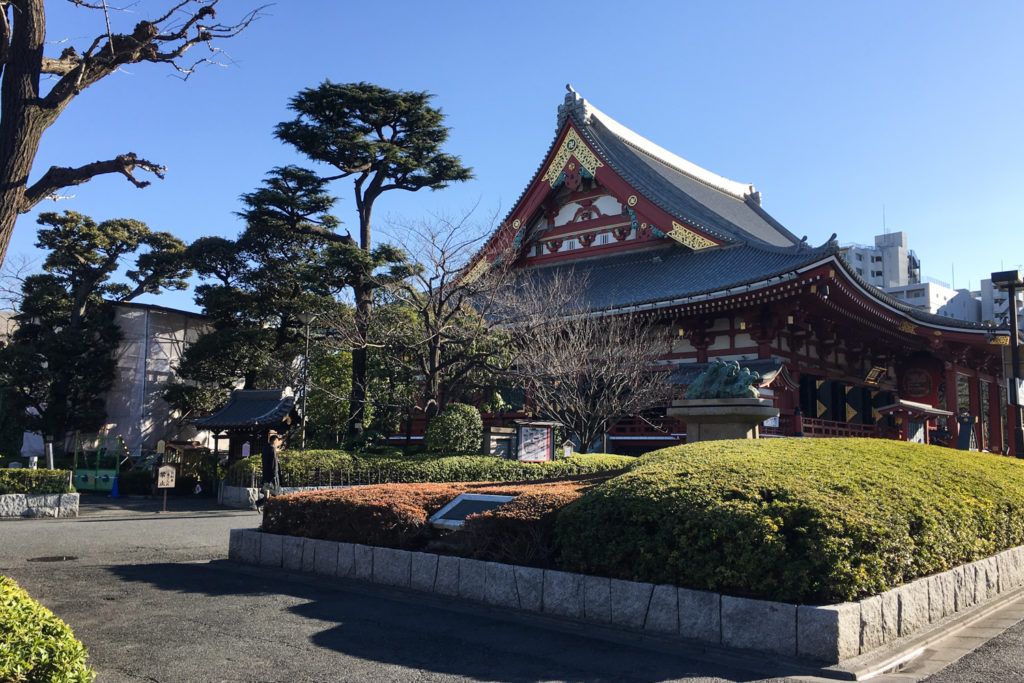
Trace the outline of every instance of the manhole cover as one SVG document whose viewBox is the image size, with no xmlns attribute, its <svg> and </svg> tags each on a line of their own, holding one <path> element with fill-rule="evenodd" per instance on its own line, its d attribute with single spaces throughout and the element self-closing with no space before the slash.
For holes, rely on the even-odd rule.
<svg viewBox="0 0 1024 683">
<path fill-rule="evenodd" d="M 77 560 L 78 558 L 74 556 L 46 556 L 42 557 L 30 558 L 26 561 L 33 562 L 56 562 Z"/>
</svg>

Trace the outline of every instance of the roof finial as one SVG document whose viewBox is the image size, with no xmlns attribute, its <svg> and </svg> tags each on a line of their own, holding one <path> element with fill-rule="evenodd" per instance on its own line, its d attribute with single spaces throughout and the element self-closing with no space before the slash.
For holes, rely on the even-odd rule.
<svg viewBox="0 0 1024 683">
<path fill-rule="evenodd" d="M 576 92 L 572 86 L 572 85 L 567 83 L 565 87 L 569 93 L 571 93 L 575 94 Z"/>
</svg>

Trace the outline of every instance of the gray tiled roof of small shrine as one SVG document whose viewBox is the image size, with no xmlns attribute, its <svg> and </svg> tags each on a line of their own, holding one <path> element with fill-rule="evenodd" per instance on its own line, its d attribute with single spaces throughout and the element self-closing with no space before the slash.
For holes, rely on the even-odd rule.
<svg viewBox="0 0 1024 683">
<path fill-rule="evenodd" d="M 228 401 L 222 409 L 211 415 L 193 420 L 193 424 L 200 429 L 230 429 L 250 427 L 268 427 L 278 425 L 289 415 L 295 404 L 295 398 L 290 388 L 266 390 L 234 390 Z"/>
<path fill-rule="evenodd" d="M 618 123 L 574 93 L 570 93 L 560 108 L 559 129 L 567 116 L 572 119 L 589 145 L 621 177 L 646 198 L 677 219 L 691 224 L 712 236 L 730 243 L 755 242 L 781 247 L 797 245 L 800 240 L 760 207 L 752 186 L 747 185 L 744 192 L 729 192 L 712 184 L 717 180 L 734 188 L 743 185 L 725 179 L 690 164 L 691 172 L 676 167 L 672 163 L 690 163 L 666 152 Z M 668 232 L 672 226 L 658 226 Z"/>
</svg>

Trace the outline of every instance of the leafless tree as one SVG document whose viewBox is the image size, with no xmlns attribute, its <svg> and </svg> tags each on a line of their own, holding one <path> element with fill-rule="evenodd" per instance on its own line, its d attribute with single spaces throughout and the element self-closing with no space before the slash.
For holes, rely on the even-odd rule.
<svg viewBox="0 0 1024 683">
<path fill-rule="evenodd" d="M 476 224 L 473 209 L 456 216 L 437 216 L 419 222 L 392 220 L 388 232 L 395 242 L 402 244 L 409 264 L 407 276 L 376 289 L 377 297 L 370 320 L 360 326 L 358 309 L 349 309 L 329 325 L 336 332 L 333 341 L 339 348 L 358 345 L 371 349 L 396 376 L 416 377 L 419 384 L 419 406 L 428 422 L 447 404 L 481 385 L 483 375 L 496 371 L 511 358 L 507 345 L 507 334 L 500 332 L 494 312 L 501 307 L 508 281 L 508 271 L 499 265 L 470 273 L 467 267 L 490 232 Z"/>
<path fill-rule="evenodd" d="M 85 11 L 95 11 L 105 18 L 105 28 L 80 50 L 68 44 L 57 56 L 47 56 L 45 0 L 0 0 L 0 263 L 4 259 L 18 214 L 26 213 L 44 199 L 55 198 L 61 189 L 87 182 L 100 174 L 119 173 L 137 187 L 146 187 L 150 182 L 136 178 L 135 171 L 145 171 L 162 178 L 166 168 L 131 152 L 75 167 L 53 166 L 30 184 L 29 177 L 43 135 L 78 94 L 123 66 L 138 63 L 164 63 L 177 70 L 186 79 L 199 63 L 216 61 L 218 41 L 237 35 L 255 19 L 260 9 L 254 9 L 234 23 L 218 23 L 215 10 L 219 0 L 174 0 L 160 16 L 138 22 L 129 35 L 111 32 L 107 0 L 65 0 Z M 185 62 L 191 48 L 201 45 L 210 50 L 206 56 Z"/>
<path fill-rule="evenodd" d="M 665 402 L 671 395 L 664 371 L 659 371 L 655 363 L 669 349 L 670 337 L 649 318 L 626 314 L 608 315 L 588 310 L 579 293 L 586 290 L 586 278 L 569 273 L 543 279 L 519 278 L 514 305 L 508 310 L 509 330 L 515 345 L 514 375 L 525 390 L 537 415 L 563 424 L 569 433 L 579 440 L 581 452 L 585 452 L 623 417 L 636 416 Z"/>
<path fill-rule="evenodd" d="M 473 225 L 473 210 L 456 217 L 439 216 L 430 221 L 392 226 L 402 234 L 402 243 L 410 246 L 412 259 L 417 264 L 410 277 L 398 283 L 390 291 L 393 305 L 410 313 L 416 323 L 403 335 L 406 342 L 405 355 L 415 366 L 417 374 L 423 378 L 423 409 L 428 422 L 446 405 L 467 391 L 480 388 L 480 378 L 502 371 L 511 359 L 507 333 L 499 330 L 498 312 L 502 309 L 510 284 L 510 271 L 500 264 L 473 272 L 469 267 L 490 232 Z"/>
</svg>

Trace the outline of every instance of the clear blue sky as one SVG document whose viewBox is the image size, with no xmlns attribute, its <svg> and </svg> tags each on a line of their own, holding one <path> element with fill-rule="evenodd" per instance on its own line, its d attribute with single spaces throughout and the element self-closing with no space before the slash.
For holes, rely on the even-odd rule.
<svg viewBox="0 0 1024 683">
<path fill-rule="evenodd" d="M 233 61 L 227 68 L 205 67 L 185 83 L 161 66 L 134 65 L 83 92 L 47 134 L 32 176 L 37 177 L 52 164 L 75 166 L 130 151 L 169 167 L 167 178 L 141 191 L 112 175 L 72 189 L 75 198 L 41 206 L 40 210 L 77 210 L 97 218 L 134 217 L 189 241 L 204 235 L 234 236 L 240 231 L 238 195 L 253 190 L 272 166 L 307 162 L 271 135 L 274 124 L 291 117 L 286 103 L 298 90 L 324 81 L 369 81 L 389 88 L 432 91 L 453 129 L 447 148 L 474 168 L 477 180 L 436 193 L 386 193 L 375 207 L 378 228 L 389 217 L 417 218 L 432 212 L 459 211 L 479 202 L 482 214 L 508 211 L 536 170 L 551 140 L 566 82 L 604 112 L 660 145 L 726 178 L 755 184 L 769 212 L 796 234 L 820 245 L 835 231 L 841 242 L 871 243 L 883 228 L 906 231 L 927 275 L 972 289 L 993 271 L 1024 263 L 1024 124 L 1024 3 L 1014 0 L 975 2 L 606 2 L 351 2 L 304 0 L 271 5 L 248 31 L 223 45 Z M 102 15 L 49 0 L 49 40 L 67 39 L 81 48 L 102 29 Z M 35 214 L 19 220 L 9 255 L 34 255 Z M 164 1 L 145 0 L 111 17 L 122 32 Z M 350 226 L 356 223 L 349 182 L 338 182 L 338 215 Z M 260 0 L 222 0 L 218 18 L 231 21 Z M 194 309 L 190 293 L 146 299 L 151 303 Z"/>
</svg>

